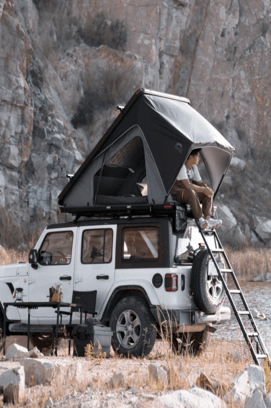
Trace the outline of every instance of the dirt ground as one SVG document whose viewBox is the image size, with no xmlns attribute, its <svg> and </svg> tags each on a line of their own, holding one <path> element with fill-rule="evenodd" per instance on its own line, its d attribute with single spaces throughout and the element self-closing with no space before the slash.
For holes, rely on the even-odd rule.
<svg viewBox="0 0 271 408">
<path fill-rule="evenodd" d="M 253 362 L 245 344 L 241 340 L 229 343 L 213 340 L 207 350 L 200 357 L 178 356 L 171 351 L 169 342 L 162 340 L 157 340 L 150 356 L 143 358 L 123 358 L 115 355 L 111 348 L 110 359 L 102 358 L 77 358 L 83 361 L 88 372 L 88 380 L 84 383 L 73 383 L 64 387 L 56 382 L 50 386 L 35 386 L 27 388 L 27 397 L 22 405 L 30 408 L 39 407 L 70 407 L 74 408 L 103 407 L 158 407 L 156 400 L 157 396 L 181 389 L 189 389 L 192 385 L 196 385 L 200 373 L 204 372 L 209 378 L 213 378 L 223 384 L 223 391 L 219 391 L 218 396 L 222 396 L 230 385 L 233 379 L 247 366 Z M 158 363 L 166 367 L 168 375 L 167 384 L 154 382 L 149 376 L 149 364 Z M 68 340 L 62 340 L 59 346 L 58 358 L 73 359 L 75 357 L 68 357 Z M 23 336 L 12 336 L 7 339 L 7 346 L 15 342 L 23 346 L 27 345 L 27 338 Z M 121 373 L 124 374 L 119 384 L 112 384 L 112 377 Z M 47 356 L 48 360 L 55 357 Z"/>
</svg>

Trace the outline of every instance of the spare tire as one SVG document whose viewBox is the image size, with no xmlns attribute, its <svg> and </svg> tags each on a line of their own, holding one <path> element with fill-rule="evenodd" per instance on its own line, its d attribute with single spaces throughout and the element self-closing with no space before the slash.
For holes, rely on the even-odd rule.
<svg viewBox="0 0 271 408">
<path fill-rule="evenodd" d="M 198 309 L 208 314 L 213 314 L 217 312 L 223 303 L 225 296 L 225 290 L 222 282 L 220 276 L 208 275 L 209 268 L 210 256 L 207 250 L 201 250 L 195 257 L 193 263 L 191 277 L 191 289 L 195 303 Z M 227 278 L 223 274 L 223 278 L 226 279 Z"/>
</svg>

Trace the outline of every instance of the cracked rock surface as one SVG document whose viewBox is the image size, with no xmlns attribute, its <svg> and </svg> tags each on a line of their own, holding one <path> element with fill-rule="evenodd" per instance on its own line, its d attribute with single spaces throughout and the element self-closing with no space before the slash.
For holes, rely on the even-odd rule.
<svg viewBox="0 0 271 408">
<path fill-rule="evenodd" d="M 57 196 L 67 183 L 66 174 L 73 174 L 117 115 L 115 104 L 125 104 L 136 89 L 142 87 L 189 97 L 193 107 L 206 117 L 235 147 L 237 156 L 223 185 L 217 203 L 225 205 L 233 215 L 230 235 L 235 244 L 242 245 L 246 242 L 271 244 L 271 233 L 262 230 L 262 220 L 269 220 L 271 186 L 269 180 L 271 144 L 269 134 L 271 126 L 270 103 L 270 70 L 271 60 L 270 3 L 265 0 L 159 0 L 151 2 L 130 0 L 0 0 L 0 204 L 11 218 L 16 219 L 17 228 L 33 233 L 33 220 L 42 224 L 58 221 Z M 225 227 L 221 234 L 226 237 L 230 230 Z M 19 234 L 17 238 L 19 246 L 23 237 Z"/>
</svg>

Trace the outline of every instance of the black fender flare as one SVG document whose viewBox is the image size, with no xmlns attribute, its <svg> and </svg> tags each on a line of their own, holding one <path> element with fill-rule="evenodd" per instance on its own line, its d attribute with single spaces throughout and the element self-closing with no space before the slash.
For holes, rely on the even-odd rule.
<svg viewBox="0 0 271 408">
<path fill-rule="evenodd" d="M 115 289 L 112 293 L 108 301 L 104 311 L 101 318 L 101 321 L 109 320 L 110 315 L 111 311 L 121 298 L 125 296 L 125 294 L 129 293 L 129 292 L 134 295 L 138 294 L 141 297 L 145 299 L 153 315 L 153 311 L 155 307 L 156 306 L 153 306 L 145 289 L 138 285 L 124 285 L 126 286 L 122 286 L 115 288 Z"/>
</svg>

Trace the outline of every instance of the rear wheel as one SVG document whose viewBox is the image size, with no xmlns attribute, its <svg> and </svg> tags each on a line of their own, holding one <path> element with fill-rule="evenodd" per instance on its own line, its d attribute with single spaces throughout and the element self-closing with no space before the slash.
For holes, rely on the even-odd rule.
<svg viewBox="0 0 271 408">
<path fill-rule="evenodd" d="M 184 333 L 172 334 L 172 348 L 175 353 L 185 355 L 187 354 L 193 356 L 198 356 L 202 354 L 210 344 L 211 337 L 211 333 L 205 328 L 202 332 Z"/>
<path fill-rule="evenodd" d="M 154 345 L 156 338 L 156 331 L 154 318 L 153 318 L 146 302 L 138 297 L 132 296 L 124 298 L 117 304 L 113 310 L 110 321 L 110 326 L 113 332 L 112 345 L 115 352 L 120 355 L 142 357 L 148 355 L 151 351 Z"/>
</svg>

